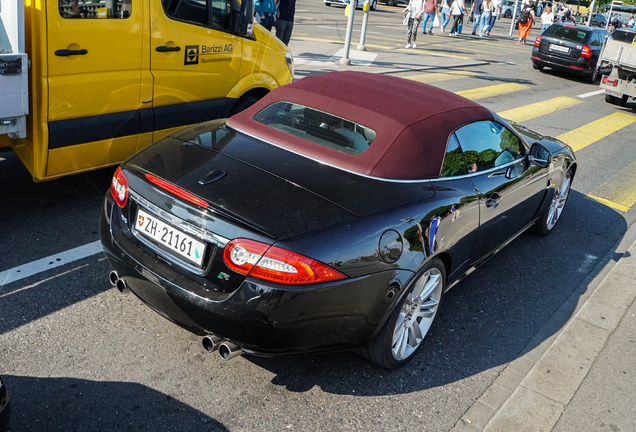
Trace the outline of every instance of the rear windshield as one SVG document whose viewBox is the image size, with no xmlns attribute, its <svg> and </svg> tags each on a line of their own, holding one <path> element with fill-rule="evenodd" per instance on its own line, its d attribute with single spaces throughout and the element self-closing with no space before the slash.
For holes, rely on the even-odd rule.
<svg viewBox="0 0 636 432">
<path fill-rule="evenodd" d="M 572 26 L 553 25 L 547 29 L 543 35 L 548 36 L 577 43 L 583 43 L 589 33 L 589 31 L 578 29 Z"/>
<path fill-rule="evenodd" d="M 374 131 L 369 128 L 323 111 L 290 102 L 279 101 L 270 105 L 255 115 L 254 120 L 296 137 L 300 137 L 320 145 L 350 154 L 359 154 L 364 152 L 374 140 L 376 135 Z"/>
<path fill-rule="evenodd" d="M 623 31 L 617 30 L 619 31 L 615 31 L 612 35 L 612 39 L 621 42 L 633 43 L 636 39 L 636 32 L 627 31 Z"/>
</svg>

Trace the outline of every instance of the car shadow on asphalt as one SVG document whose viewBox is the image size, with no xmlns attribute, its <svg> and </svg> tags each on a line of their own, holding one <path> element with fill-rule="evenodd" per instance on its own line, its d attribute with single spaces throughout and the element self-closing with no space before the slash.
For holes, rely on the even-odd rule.
<svg viewBox="0 0 636 432">
<path fill-rule="evenodd" d="M 137 431 L 144 430 L 167 431 L 228 431 L 225 425 L 168 395 L 141 384 L 126 382 L 98 381 L 70 378 L 45 378 L 25 376 L 3 375 L 7 385 L 12 406 L 11 423 L 12 431 L 46 431 L 51 430 L 78 431 Z"/>
<path fill-rule="evenodd" d="M 403 368 L 393 371 L 386 370 L 353 353 L 343 353 L 275 358 L 244 357 L 276 375 L 271 382 L 294 392 L 305 392 L 317 386 L 325 392 L 364 396 L 377 396 L 409 393 L 471 379 L 473 387 L 485 389 L 509 362 L 542 343 L 557 330 L 572 316 L 579 297 L 587 285 L 603 266 L 598 264 L 615 246 L 627 229 L 626 221 L 621 214 L 572 190 L 567 206 L 555 231 L 545 238 L 529 233 L 523 234 L 445 295 L 439 314 L 416 357 Z M 548 332 L 544 326 L 553 315 L 560 317 L 562 322 L 551 321 Z"/>
</svg>

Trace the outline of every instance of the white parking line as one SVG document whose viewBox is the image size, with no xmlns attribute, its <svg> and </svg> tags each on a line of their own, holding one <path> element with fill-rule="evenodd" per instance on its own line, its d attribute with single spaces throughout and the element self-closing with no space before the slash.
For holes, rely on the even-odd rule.
<svg viewBox="0 0 636 432">
<path fill-rule="evenodd" d="M 581 98 L 586 98 L 600 94 L 604 93 L 604 89 L 602 89 L 597 91 L 596 91 L 579 95 L 576 97 Z"/>
<path fill-rule="evenodd" d="M 0 273 L 0 287 L 8 284 L 31 276 L 87 257 L 104 251 L 100 241 L 96 241 L 91 243 L 35 261 L 1 272 Z"/>
</svg>

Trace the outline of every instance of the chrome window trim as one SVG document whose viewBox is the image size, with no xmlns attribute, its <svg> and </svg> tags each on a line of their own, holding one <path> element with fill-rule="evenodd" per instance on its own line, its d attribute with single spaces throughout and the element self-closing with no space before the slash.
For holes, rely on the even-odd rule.
<svg viewBox="0 0 636 432">
<path fill-rule="evenodd" d="M 489 175 L 496 171 L 506 168 L 520 162 L 525 156 L 519 158 L 505 164 L 485 170 L 467 174 L 459 176 L 446 177 L 435 179 L 431 179 L 427 181 L 433 182 L 444 181 L 459 179 L 463 179 L 470 178 L 490 173 Z"/>
</svg>

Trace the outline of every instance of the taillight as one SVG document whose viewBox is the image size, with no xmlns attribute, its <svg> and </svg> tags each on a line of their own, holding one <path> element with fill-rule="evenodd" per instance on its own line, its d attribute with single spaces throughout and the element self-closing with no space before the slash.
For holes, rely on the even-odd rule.
<svg viewBox="0 0 636 432">
<path fill-rule="evenodd" d="M 112 179 L 111 186 L 111 194 L 116 203 L 122 208 L 124 207 L 127 201 L 128 193 L 128 182 L 123 172 L 120 167 L 118 167 Z"/>
<path fill-rule="evenodd" d="M 539 47 L 541 43 L 541 39 L 542 37 L 541 35 L 539 36 L 535 39 L 534 46 L 535 46 Z"/>
<path fill-rule="evenodd" d="M 592 51 L 591 53 L 591 49 L 587 46 L 583 46 L 583 48 L 580 55 L 582 57 L 587 58 L 591 57 Z"/>
<path fill-rule="evenodd" d="M 224 261 L 231 269 L 239 273 L 278 283 L 297 285 L 318 283 L 346 279 L 345 275 L 322 263 L 302 255 L 284 249 L 247 239 L 235 239 L 226 245 L 224 252 Z"/>
<path fill-rule="evenodd" d="M 210 205 L 207 202 L 201 199 L 166 181 L 156 177 L 150 174 L 145 174 L 146 178 L 150 181 L 156 185 L 169 192 L 177 196 L 190 202 L 206 208 Z"/>
<path fill-rule="evenodd" d="M 606 76 L 604 76 L 601 83 L 606 84 L 613 86 L 617 86 L 618 82 L 618 79 L 610 79 Z"/>
</svg>

